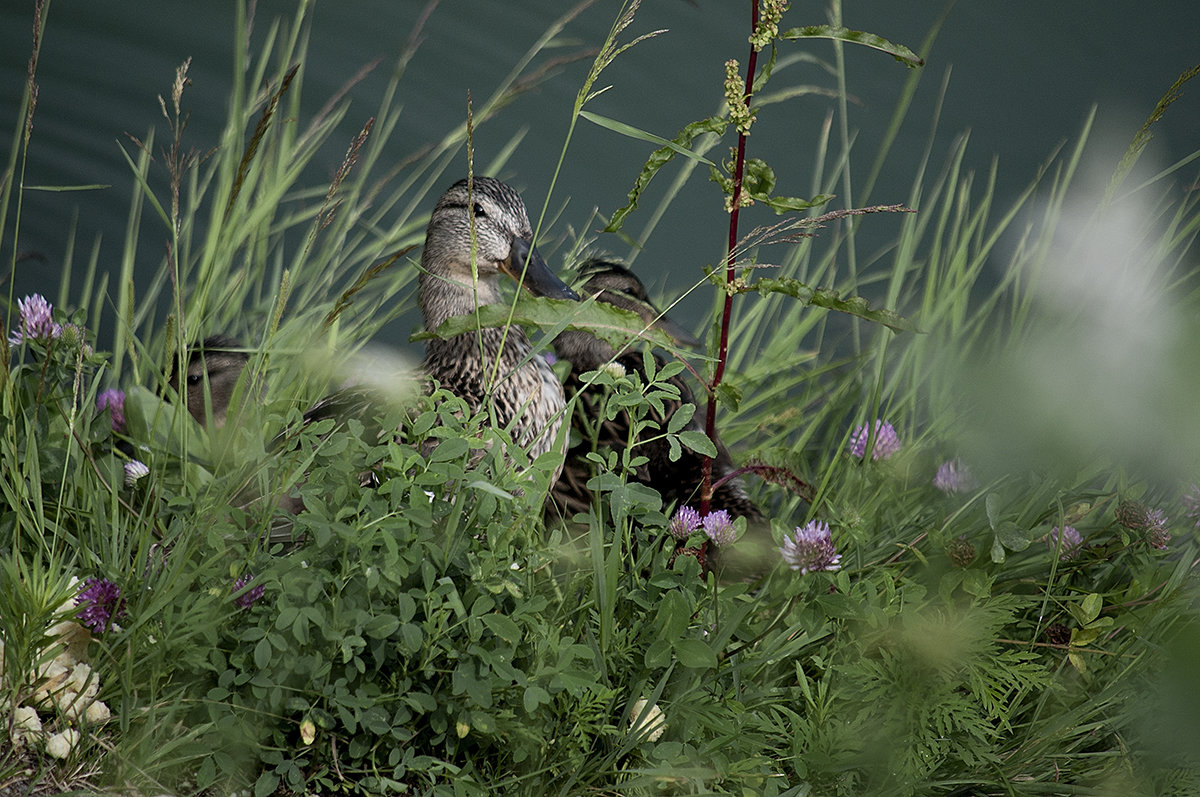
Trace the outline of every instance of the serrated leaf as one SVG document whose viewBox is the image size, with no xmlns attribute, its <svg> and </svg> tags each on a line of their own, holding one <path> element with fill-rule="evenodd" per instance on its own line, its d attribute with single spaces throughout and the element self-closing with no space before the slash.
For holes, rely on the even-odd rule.
<svg viewBox="0 0 1200 797">
<path fill-rule="evenodd" d="M 697 453 L 713 458 L 717 457 L 717 452 L 713 443 L 704 432 L 698 431 L 682 431 L 677 435 L 681 443 Z"/>
<path fill-rule="evenodd" d="M 1003 546 L 1012 551 L 1021 551 L 1028 547 L 1032 540 L 1031 532 L 1022 528 L 1012 521 L 1003 521 L 996 529 L 996 534 Z"/>
<path fill-rule="evenodd" d="M 676 657 L 681 665 L 691 668 L 715 668 L 717 664 L 717 657 L 707 643 L 697 639 L 681 639 L 676 641 L 674 646 Z"/>
<path fill-rule="evenodd" d="M 756 201 L 760 201 L 768 206 L 778 215 L 790 212 L 797 212 L 825 205 L 832 199 L 834 195 L 819 194 L 811 199 L 805 199 L 797 197 L 773 196 L 759 198 L 755 197 Z"/>
<path fill-rule="evenodd" d="M 678 432 L 682 429 L 690 422 L 694 415 L 696 409 L 694 404 L 688 403 L 679 406 L 669 418 L 667 432 L 674 433 Z"/>
<path fill-rule="evenodd" d="M 642 193 L 659 170 L 673 159 L 676 153 L 675 147 L 688 149 L 695 138 L 705 133 L 723 134 L 729 121 L 720 117 L 711 117 L 686 125 L 670 143 L 652 152 L 627 196 L 628 204 L 614 212 L 603 232 L 616 232 L 620 230 L 626 217 L 635 209 Z"/>
<path fill-rule="evenodd" d="M 812 38 L 831 39 L 867 46 L 888 54 L 908 67 L 912 68 L 924 65 L 924 60 L 904 45 L 893 43 L 875 34 L 853 30 L 841 26 L 823 25 L 794 28 L 781 32 L 779 38 L 785 40 L 795 40 Z"/>
<path fill-rule="evenodd" d="M 735 386 L 728 382 L 723 382 L 716 388 L 716 397 L 719 405 L 735 413 L 739 410 L 742 395 L 741 391 Z"/>
<path fill-rule="evenodd" d="M 418 341 L 433 338 L 447 339 L 462 334 L 471 333 L 480 328 L 503 327 L 511 323 L 528 329 L 545 329 L 554 336 L 566 329 L 588 332 L 619 349 L 626 346 L 629 341 L 641 339 L 653 346 L 673 351 L 686 351 L 667 334 L 654 327 L 648 327 L 643 319 L 636 314 L 590 298 L 582 302 L 533 297 L 522 293 L 518 297 L 515 307 L 507 303 L 480 306 L 478 311 L 450 318 L 431 331 L 419 331 L 411 336 L 409 340 Z"/>
<path fill-rule="evenodd" d="M 829 289 L 815 289 L 798 280 L 786 278 L 762 278 L 747 287 L 743 291 L 756 291 L 761 294 L 776 293 L 787 295 L 799 300 L 805 305 L 813 305 L 840 312 L 884 325 L 896 331 L 920 332 L 916 325 L 892 310 L 884 309 L 872 309 L 868 300 L 862 297 L 854 296 L 842 299 L 837 292 Z"/>
</svg>

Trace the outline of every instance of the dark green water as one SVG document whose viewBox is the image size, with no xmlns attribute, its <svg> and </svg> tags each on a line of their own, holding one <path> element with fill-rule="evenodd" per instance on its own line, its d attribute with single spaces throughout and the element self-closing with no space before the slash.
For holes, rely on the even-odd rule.
<svg viewBox="0 0 1200 797">
<path fill-rule="evenodd" d="M 1200 2 L 1177 0 L 1132 5 L 1075 0 L 994 2 L 961 0 L 952 11 L 929 57 L 916 102 L 872 202 L 904 201 L 925 143 L 943 78 L 951 72 L 935 149 L 943 149 L 961 130 L 972 130 L 967 163 L 982 172 L 999 157 L 1001 206 L 1028 182 L 1055 145 L 1076 135 L 1091 104 L 1099 103 L 1098 131 L 1121 149 L 1178 74 L 1200 61 Z M 215 143 L 224 115 L 235 20 L 231 2 L 193 2 L 54 0 L 37 73 L 40 92 L 25 182 L 32 185 L 111 184 L 103 191 L 25 194 L 19 250 L 37 255 L 18 263 L 13 294 L 55 293 L 71 220 L 76 224 L 76 263 L 82 263 L 99 236 L 101 267 L 117 270 L 133 181 L 118 146 L 162 123 L 156 96 L 168 93 L 177 65 L 191 56 L 189 142 L 200 150 Z M 747 57 L 748 2 L 648 0 L 630 32 L 670 29 L 622 56 L 601 79 L 613 87 L 588 108 L 666 137 L 717 108 L 725 59 Z M 402 124 L 393 144 L 397 159 L 443 134 L 464 118 L 467 91 L 484 98 L 566 4 L 553 0 L 447 0 L 434 11 L 404 84 Z M 352 90 L 352 109 L 312 182 L 328 179 L 350 139 L 377 105 L 392 59 L 400 52 L 424 3 L 359 0 L 317 5 L 303 97 L 313 111 L 368 61 L 382 56 L 385 65 Z M 588 65 L 579 61 L 509 107 L 477 140 L 477 162 L 487 162 L 520 127 L 531 129 L 507 171 L 532 206 L 541 207 L 565 133 L 570 106 Z M 696 281 L 703 265 L 721 258 L 725 233 L 719 195 L 699 171 L 636 262 L 648 282 L 671 291 Z M 555 204 L 569 200 L 562 221 L 581 228 L 595 206 L 607 215 L 620 205 L 650 147 L 581 121 L 554 193 Z M 766 154 L 779 173 L 781 194 L 809 195 L 815 136 L 833 100 L 807 97 L 765 109 L 751 139 L 751 154 Z M 850 128 L 858 130 L 854 174 L 864 177 L 907 71 L 885 55 L 861 47 L 847 49 L 850 92 L 861 101 L 851 109 Z M 916 47 L 943 8 L 942 2 L 846 1 L 844 23 Z M 30 46 L 31 4 L 5 0 L 0 11 L 0 117 L 15 128 Z M 1151 155 L 1164 166 L 1200 148 L 1200 82 L 1192 85 L 1159 127 Z M 563 37 L 570 45 L 600 44 L 620 3 L 600 0 L 569 25 Z M 146 223 L 138 263 L 151 270 L 162 256 L 163 230 Z M 823 4 L 795 2 L 784 21 L 786 27 L 827 21 Z M 293 14 L 295 3 L 267 0 L 258 4 L 256 33 L 264 32 L 271 17 Z M 792 68 L 787 81 L 833 87 L 832 78 L 815 67 Z M 896 219 L 873 218 L 882 239 L 896 231 Z M 597 244 L 620 256 L 629 249 L 610 235 Z M 6 275 L 12 254 L 10 229 L 2 253 Z M 821 58 L 833 57 L 827 42 L 809 47 Z M 772 220 L 757 209 L 746 224 Z M 707 304 L 698 297 L 689 312 L 705 313 Z"/>
</svg>

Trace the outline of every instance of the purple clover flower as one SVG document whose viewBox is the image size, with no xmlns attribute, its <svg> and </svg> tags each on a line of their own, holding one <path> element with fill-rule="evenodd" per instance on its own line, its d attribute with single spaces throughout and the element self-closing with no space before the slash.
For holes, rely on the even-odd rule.
<svg viewBox="0 0 1200 797">
<path fill-rule="evenodd" d="M 75 605 L 80 607 L 77 613 L 80 622 L 94 633 L 99 634 L 108 630 L 115 621 L 125 614 L 124 601 L 121 597 L 121 590 L 119 586 L 106 579 L 88 578 L 75 599 Z"/>
<path fill-rule="evenodd" d="M 235 581 L 231 592 L 237 596 L 234 599 L 234 603 L 239 607 L 243 609 L 248 609 L 265 594 L 265 587 L 260 584 L 252 587 L 242 594 L 236 595 L 239 592 L 249 585 L 254 578 L 253 574 L 244 574 Z"/>
<path fill-rule="evenodd" d="M 125 396 L 124 392 L 118 389 L 106 389 L 97 396 L 97 412 L 103 412 L 106 408 L 110 411 L 112 428 L 114 432 L 123 433 L 126 429 L 126 422 L 124 412 L 124 406 Z"/>
<path fill-rule="evenodd" d="M 901 447 L 898 436 L 893 426 L 889 422 L 877 418 L 874 423 L 874 445 L 872 453 L 872 460 L 886 459 L 896 453 Z M 861 459 L 865 456 L 867 444 L 871 434 L 869 425 L 862 425 L 857 428 L 850 438 L 850 452 L 853 457 Z"/>
<path fill-rule="evenodd" d="M 826 523 L 814 520 L 802 527 L 796 527 L 793 534 L 785 538 L 780 551 L 783 558 L 792 570 L 799 570 L 801 575 L 818 571 L 835 571 L 839 569 L 841 555 L 837 554 L 831 539 L 831 530 Z"/>
<path fill-rule="evenodd" d="M 698 512 L 690 506 L 680 506 L 677 510 L 669 525 L 669 530 L 673 537 L 681 541 L 687 540 L 693 532 L 697 531 L 702 525 L 702 519 Z"/>
<path fill-rule="evenodd" d="M 1055 526 L 1047 536 L 1046 543 L 1052 551 L 1058 550 L 1060 561 L 1070 561 L 1077 557 L 1083 545 L 1082 535 L 1072 526 L 1064 526 L 1060 528 Z"/>
<path fill-rule="evenodd" d="M 939 490 L 948 494 L 968 491 L 974 488 L 979 484 L 966 465 L 958 457 L 943 463 L 939 468 L 933 480 L 933 485 Z"/>
<path fill-rule="evenodd" d="M 705 533 L 714 544 L 724 546 L 732 544 L 736 539 L 736 532 L 729 514 L 727 510 L 717 510 L 710 513 L 703 518 L 702 522 Z"/>
<path fill-rule="evenodd" d="M 149 469 L 147 465 L 137 460 L 131 460 L 123 465 L 124 474 L 124 482 L 126 487 L 131 487 L 135 485 L 137 481 L 149 474 Z"/>
<path fill-rule="evenodd" d="M 18 301 L 19 318 L 17 328 L 9 338 L 9 344 L 15 346 L 30 340 L 45 340 L 57 338 L 61 335 L 62 327 L 53 321 L 53 307 L 41 294 L 33 294 Z"/>
</svg>

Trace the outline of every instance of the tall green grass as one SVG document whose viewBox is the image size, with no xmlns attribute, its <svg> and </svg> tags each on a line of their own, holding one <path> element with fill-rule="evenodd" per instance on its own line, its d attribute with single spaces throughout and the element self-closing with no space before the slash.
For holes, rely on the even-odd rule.
<svg viewBox="0 0 1200 797">
<path fill-rule="evenodd" d="M 115 793 L 736 794 L 1183 794 L 1196 787 L 1195 680 L 1179 663 L 1194 639 L 1195 504 L 1183 500 L 1196 464 L 1172 451 L 1164 467 L 1146 468 L 1127 440 L 1165 447 L 1164 425 L 1189 442 L 1197 427 L 1182 414 L 1195 374 L 1179 354 L 1195 309 L 1196 198 L 1176 190 L 1191 162 L 1096 193 L 1088 182 L 1090 118 L 1009 208 L 994 204 L 995 175 L 966 169 L 967 136 L 938 152 L 931 131 L 908 197 L 893 243 L 866 253 L 858 231 L 878 218 L 796 211 L 809 238 L 748 247 L 709 280 L 697 266 L 694 290 L 715 291 L 714 331 L 729 282 L 769 274 L 808 301 L 771 290 L 733 295 L 728 330 L 689 364 L 722 400 L 716 425 L 738 460 L 810 485 L 804 496 L 751 475 L 751 492 L 770 518 L 722 552 L 716 573 L 676 551 L 660 496 L 627 478 L 636 446 L 598 467 L 593 510 L 568 520 L 545 516 L 551 457 L 514 469 L 498 431 L 446 394 L 409 398 L 372 420 L 288 428 L 295 447 L 268 458 L 265 442 L 338 378 L 329 364 L 358 350 L 408 305 L 414 247 L 437 192 L 467 168 L 468 123 L 397 166 L 384 161 L 409 52 L 402 53 L 371 122 L 350 124 L 338 99 L 309 119 L 300 105 L 308 7 L 256 28 L 255 49 L 239 43 L 226 129 L 216 151 L 200 158 L 187 145 L 186 63 L 162 98 L 166 124 L 125 150 L 137 182 L 119 273 L 102 275 L 95 249 L 81 269 L 90 305 L 56 312 L 93 333 L 107 305 L 118 319 L 113 352 L 95 352 L 75 335 L 12 347 L 0 396 L 0 578 L 5 733 L 37 695 L 38 669 L 65 651 L 54 623 L 76 616 L 69 577 L 108 579 L 123 589 L 119 627 L 95 634 L 85 649 L 111 720 L 86 722 L 50 702 L 37 708 L 47 732 L 80 729 L 81 741 L 63 760 L 50 757 L 44 737 L 0 753 L 0 777 L 15 777 L 32 763 L 40 783 Z M 1087 440 L 1055 407 L 1005 387 L 1036 385 L 1035 356 L 1091 388 L 1070 366 L 1097 353 L 1042 345 L 1071 341 L 1052 287 L 1062 268 L 1125 214 L 1150 220 L 1105 272 L 1125 275 L 1129 305 L 1184 320 L 1139 350 L 1146 360 L 1178 362 L 1182 377 L 1140 387 L 1144 403 L 1087 416 L 1129 423 L 1143 438 L 1098 427 Z M 243 422 L 210 434 L 157 394 L 188 343 L 216 331 L 241 336 L 253 358 L 242 388 Z M 885 56 L 839 49 L 864 37 L 832 27 L 801 34 L 786 25 L 762 52 L 774 68 L 759 113 L 768 115 L 811 64 L 814 34 L 839 43 L 829 68 L 844 100 L 844 58 Z M 720 189 L 691 182 L 696 165 L 737 138 L 725 109 L 675 139 L 665 204 L 630 212 L 648 237 L 674 197 L 699 190 L 722 202 Z M 853 136 L 836 101 L 815 152 L 814 194 L 870 198 L 892 137 L 858 189 Z M 661 146 L 673 131 L 639 131 L 635 120 L 603 120 L 584 110 L 602 68 L 641 38 L 634 3 L 622 5 L 572 113 Z M 779 559 L 781 539 L 813 518 L 831 524 L 842 568 L 800 576 Z M 677 364 L 646 380 L 596 373 L 608 402 L 643 420 Z M 478 125 L 499 110 L 578 7 L 552 25 L 469 121 Z M 0 230 L 18 229 L 27 125 L 20 119 L 0 198 Z M 896 426 L 902 447 L 886 460 L 850 456 L 851 433 L 880 416 Z M 309 185 L 305 168 L 319 147 L 341 138 L 348 154 L 332 183 Z M 148 284 L 132 279 L 143 227 L 160 229 L 166 255 Z M 118 434 L 95 400 L 104 386 L 125 387 L 127 431 Z M 957 457 L 976 480 L 949 494 L 932 486 L 940 464 Z M 667 721 L 661 739 L 637 721 L 651 703 Z M 1084 539 L 1075 553 L 1050 544 L 1068 524 Z M 281 495 L 302 496 L 306 510 L 291 518 L 276 508 Z M 770 160 L 770 143 L 748 138 L 745 155 Z M 498 316 L 570 322 L 513 306 Z M 890 130 L 899 130 L 913 91 L 899 97 Z M 125 466 L 137 458 L 149 474 L 126 485 Z M 152 190 L 154 168 L 166 168 L 168 192 Z M 1049 447 L 1031 444 L 1045 428 L 1061 431 Z M 284 521 L 294 543 L 267 542 Z M 585 308 L 573 320 L 610 320 Z M 1137 424 L 1165 407 L 1163 424 Z M 1094 319 L 1082 304 L 1068 320 Z M 869 312 L 845 300 L 870 296 Z"/>
</svg>

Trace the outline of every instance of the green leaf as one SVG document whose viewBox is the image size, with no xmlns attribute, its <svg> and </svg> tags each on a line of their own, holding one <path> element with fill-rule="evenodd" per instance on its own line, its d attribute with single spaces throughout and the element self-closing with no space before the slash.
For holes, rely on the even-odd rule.
<svg viewBox="0 0 1200 797">
<path fill-rule="evenodd" d="M 996 535 L 1004 547 L 1012 551 L 1021 551 L 1028 547 L 1032 540 L 1032 533 L 1011 521 L 1003 521 L 996 530 Z"/>
<path fill-rule="evenodd" d="M 1102 596 L 1096 593 L 1090 593 L 1081 601 L 1080 606 L 1082 617 L 1082 623 L 1086 625 L 1095 620 L 1099 615 L 1103 606 L 1103 601 Z"/>
<path fill-rule="evenodd" d="M 708 644 L 698 639 L 681 639 L 676 641 L 674 648 L 679 663 L 686 667 L 693 668 L 715 668 L 717 664 L 717 657 Z"/>
<path fill-rule="evenodd" d="M 679 406 L 673 414 L 669 417 L 667 432 L 673 434 L 678 432 L 682 429 L 690 422 L 694 415 L 696 407 L 692 404 L 688 403 Z"/>
<path fill-rule="evenodd" d="M 272 794 L 277 790 L 280 778 L 278 774 L 273 771 L 265 771 L 260 774 L 255 783 L 254 788 L 254 793 L 255 797 L 267 797 Z"/>
<path fill-rule="evenodd" d="M 654 642 L 646 649 L 645 658 L 645 666 L 649 669 L 653 669 L 665 667 L 670 664 L 671 660 L 672 645 L 669 640 L 663 639 L 659 639 Z"/>
<path fill-rule="evenodd" d="M 580 111 L 580 116 L 600 126 L 629 137 L 651 143 L 663 148 L 667 148 L 676 153 L 710 166 L 714 165 L 711 161 L 685 146 L 631 126 L 622 122 L 587 111 Z"/>
<path fill-rule="evenodd" d="M 272 649 L 271 645 L 267 638 L 263 638 L 256 644 L 254 652 L 254 658 L 255 666 L 260 670 L 265 670 L 271 662 Z"/>
<path fill-rule="evenodd" d="M 628 204 L 614 212 L 603 232 L 616 232 L 620 230 L 626 217 L 635 209 L 642 193 L 659 170 L 673 159 L 678 148 L 688 149 L 695 138 L 703 133 L 723 134 L 729 121 L 720 117 L 710 117 L 687 125 L 670 143 L 652 152 L 627 196 Z"/>
<path fill-rule="evenodd" d="M 813 305 L 840 312 L 884 325 L 896 331 L 920 331 L 915 324 L 891 310 L 886 309 L 874 310 L 867 299 L 855 296 L 844 299 L 835 291 L 830 289 L 814 289 L 799 280 L 786 278 L 762 278 L 742 290 L 763 293 L 778 293 L 790 296 L 799 300 L 805 305 Z"/>
<path fill-rule="evenodd" d="M 400 623 L 399 619 L 395 615 L 389 614 L 383 614 L 372 617 L 365 625 L 363 629 L 365 634 L 374 639 L 383 639 L 389 637 L 399 627 Z"/>
<path fill-rule="evenodd" d="M 533 714 L 540 705 L 547 704 L 552 701 L 552 696 L 543 687 L 536 685 L 530 685 L 525 690 L 523 696 L 524 707 L 527 714 Z"/>
<path fill-rule="evenodd" d="M 895 44 L 877 35 L 861 31 L 851 30 L 845 27 L 828 25 L 818 25 L 794 28 L 781 32 L 779 38 L 785 40 L 794 40 L 814 38 L 839 40 L 844 42 L 863 45 L 885 52 L 910 68 L 924 66 L 924 60 L 904 45 Z"/>
<path fill-rule="evenodd" d="M 701 431 L 682 431 L 677 435 L 681 443 L 697 453 L 713 458 L 717 457 L 717 452 L 713 443 L 705 433 Z"/>
<path fill-rule="evenodd" d="M 990 554 L 993 562 L 999 564 L 1004 563 L 1006 559 L 1006 553 L 1004 547 L 999 540 L 998 536 L 994 536 Z"/>
<path fill-rule="evenodd" d="M 482 620 L 492 632 L 510 644 L 516 644 L 521 641 L 522 633 L 517 623 L 507 616 L 495 613 L 483 615 Z"/>
<path fill-rule="evenodd" d="M 985 499 L 985 510 L 991 529 L 996 530 L 999 523 L 999 506 L 1000 498 L 998 494 L 994 493 L 989 493 Z"/>
<path fill-rule="evenodd" d="M 433 338 L 447 339 L 462 334 L 472 333 L 479 328 L 503 327 L 512 324 L 531 329 L 541 328 L 559 332 L 565 329 L 580 330 L 592 334 L 619 349 L 625 347 L 630 341 L 642 340 L 654 346 L 673 351 L 685 351 L 667 334 L 656 328 L 648 327 L 643 319 L 636 314 L 590 298 L 582 302 L 531 297 L 523 293 L 518 296 L 515 307 L 507 303 L 481 306 L 478 311 L 450 318 L 431 331 L 421 331 L 411 335 L 412 342 Z"/>
</svg>

